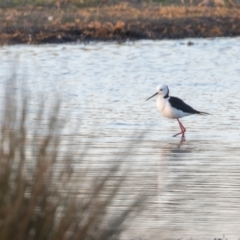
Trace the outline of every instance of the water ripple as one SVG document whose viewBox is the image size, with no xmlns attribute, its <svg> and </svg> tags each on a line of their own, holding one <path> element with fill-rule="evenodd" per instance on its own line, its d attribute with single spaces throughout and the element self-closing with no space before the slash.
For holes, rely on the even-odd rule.
<svg viewBox="0 0 240 240">
<path fill-rule="evenodd" d="M 239 147 L 240 133 L 240 102 L 238 97 L 240 88 L 239 73 L 240 52 L 239 38 L 224 38 L 211 40 L 206 39 L 192 40 L 195 45 L 187 46 L 187 40 L 172 41 L 143 41 L 121 44 L 97 43 L 86 45 L 5 46 L 0 48 L 1 62 L 0 78 L 2 86 L 5 78 L 10 76 L 14 64 L 18 58 L 17 71 L 19 82 L 24 82 L 28 92 L 32 95 L 38 105 L 37 96 L 42 95 L 51 102 L 59 96 L 63 99 L 63 107 L 70 110 L 68 129 L 66 134 L 72 134 L 76 122 L 81 124 L 81 130 L 76 140 L 76 149 L 80 144 L 91 144 L 92 150 L 86 159 L 95 166 L 92 174 L 102 171 L 111 163 L 115 161 L 112 154 L 117 154 L 132 145 L 128 166 L 132 168 L 130 185 L 135 189 L 132 195 L 142 193 L 153 196 L 147 210 L 133 224 L 130 231 L 136 239 L 151 234 L 155 236 L 149 239 L 211 239 L 225 235 L 230 239 L 238 239 L 240 235 L 239 225 L 240 213 L 240 151 Z M 179 138 L 172 138 L 173 134 L 179 131 L 177 121 L 163 118 L 155 107 L 155 99 L 147 102 L 144 100 L 155 92 L 155 86 L 161 83 L 169 84 L 170 93 L 183 99 L 197 109 L 211 113 L 209 116 L 192 116 L 182 120 L 187 130 L 186 142 L 181 143 Z M 145 131 L 144 139 L 139 143 L 139 135 Z M 94 137 L 90 143 L 88 139 L 90 132 Z M 121 202 L 116 205 L 116 209 L 121 207 Z"/>
</svg>

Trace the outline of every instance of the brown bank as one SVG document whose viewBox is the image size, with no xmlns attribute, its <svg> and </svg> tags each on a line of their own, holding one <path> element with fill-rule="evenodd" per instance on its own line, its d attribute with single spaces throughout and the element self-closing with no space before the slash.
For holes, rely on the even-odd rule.
<svg viewBox="0 0 240 240">
<path fill-rule="evenodd" d="M 58 43 L 95 40 L 110 41 L 114 40 L 118 41 L 148 39 L 173 39 L 203 37 L 240 36 L 240 7 L 208 7 L 196 6 L 192 7 L 180 6 L 167 6 L 163 7 L 159 5 L 136 5 L 120 4 L 113 6 L 107 6 L 81 9 L 73 8 L 58 9 L 39 7 L 29 7 L 10 9 L 0 9 L 0 44 L 12 44 L 27 43 L 31 44 L 50 43 Z"/>
</svg>

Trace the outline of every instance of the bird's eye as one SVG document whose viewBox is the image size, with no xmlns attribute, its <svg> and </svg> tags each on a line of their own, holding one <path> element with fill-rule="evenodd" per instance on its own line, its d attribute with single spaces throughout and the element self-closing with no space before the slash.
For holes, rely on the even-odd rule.
<svg viewBox="0 0 240 240">
<path fill-rule="evenodd" d="M 159 90 L 162 91 L 162 89 Z"/>
</svg>

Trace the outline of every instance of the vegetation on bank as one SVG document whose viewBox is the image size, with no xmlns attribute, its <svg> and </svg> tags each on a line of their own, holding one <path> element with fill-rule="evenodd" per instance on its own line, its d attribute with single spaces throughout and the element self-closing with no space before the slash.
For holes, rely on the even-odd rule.
<svg viewBox="0 0 240 240">
<path fill-rule="evenodd" d="M 31 43 L 29 44 L 50 43 L 57 43 L 96 40 L 115 40 L 119 41 L 143 39 L 150 39 L 206 37 L 236 36 L 240 36 L 240 6 L 237 0 L 195 0 L 171 0 L 163 2 L 155 1 L 131 1 L 125 2 L 119 1 L 89 0 L 35 0 L 31 1 L 27 0 L 3 0 L 0 4 L 0 37 L 0 44 Z"/>
<path fill-rule="evenodd" d="M 202 3 L 203 2 L 208 5 L 235 6 L 239 4 L 240 4 L 239 0 L 1 0 L 0 3 L 0 7 L 7 7 L 7 8 L 11 7 L 28 6 L 26 5 L 36 6 L 55 7 L 59 8 L 66 7 L 89 7 L 109 5 L 117 5 L 123 3 L 127 3 L 136 5 L 143 4 L 150 4 L 173 5 L 198 5 Z"/>
<path fill-rule="evenodd" d="M 157 3 L 167 4 L 178 3 L 182 3 L 180 2 L 184 0 L 126 0 L 128 1 L 120 0 L 2 0 L 0 3 L 0 7 L 4 7 L 7 8 L 31 5 L 32 6 L 36 6 L 55 7 L 59 8 L 64 7 L 90 7 L 108 5 L 115 5 L 123 3 L 137 4 L 148 3 L 146 4 Z M 198 2 L 200 1 L 198 0 L 193 0 Z"/>
</svg>

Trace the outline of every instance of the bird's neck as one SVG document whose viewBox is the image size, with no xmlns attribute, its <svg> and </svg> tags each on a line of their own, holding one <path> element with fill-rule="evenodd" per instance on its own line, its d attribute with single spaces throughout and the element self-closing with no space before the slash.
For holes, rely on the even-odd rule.
<svg viewBox="0 0 240 240">
<path fill-rule="evenodd" d="M 169 95 L 166 99 L 165 96 L 159 96 L 157 100 L 157 102 L 161 102 L 161 104 L 168 102 L 169 98 Z"/>
<path fill-rule="evenodd" d="M 168 93 L 164 96 L 162 97 L 166 99 L 169 98 L 169 94 Z"/>
</svg>

